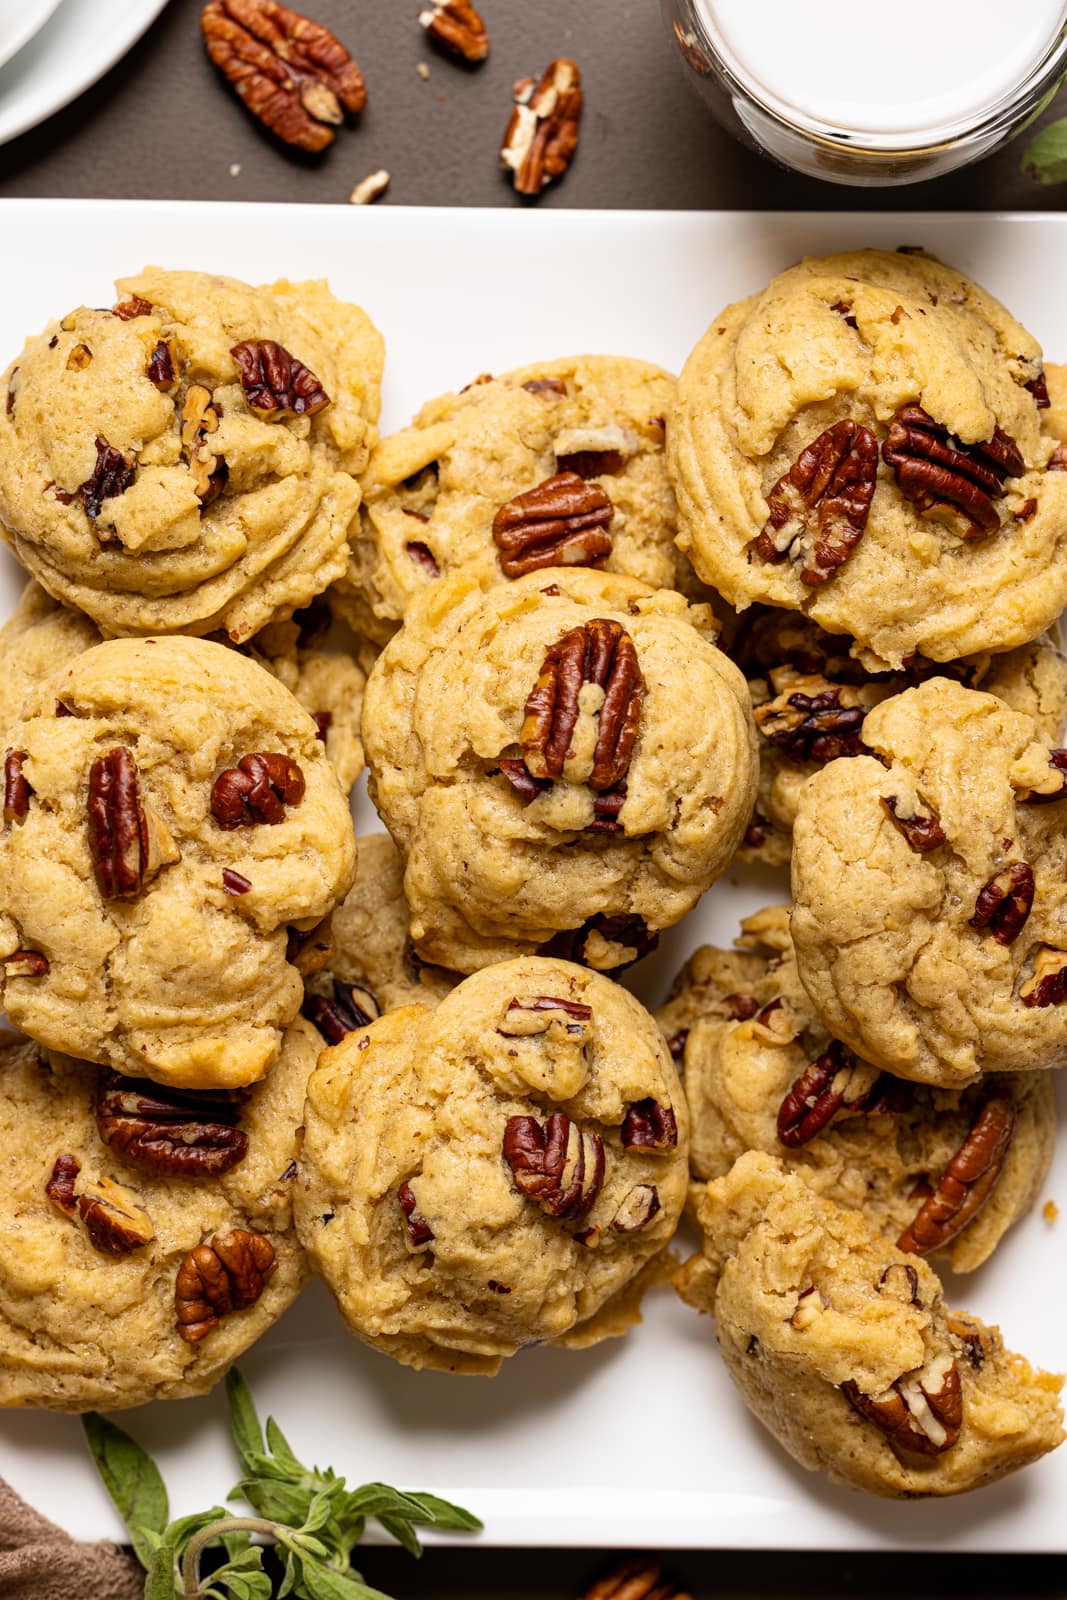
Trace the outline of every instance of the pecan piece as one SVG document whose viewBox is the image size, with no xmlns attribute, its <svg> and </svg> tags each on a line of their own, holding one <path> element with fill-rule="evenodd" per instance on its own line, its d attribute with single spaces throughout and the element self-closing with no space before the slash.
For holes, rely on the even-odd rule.
<svg viewBox="0 0 1067 1600">
<path fill-rule="evenodd" d="M 66 1215 L 71 1216 L 75 1213 L 76 1205 L 74 1190 L 76 1180 L 81 1169 L 81 1164 L 77 1157 L 71 1154 L 61 1154 L 55 1159 L 50 1176 L 45 1185 L 45 1193 L 48 1200 Z"/>
<path fill-rule="evenodd" d="M 609 496 L 597 483 L 586 483 L 576 471 L 564 471 L 509 500 L 496 511 L 492 526 L 493 538 L 500 552 L 501 569 L 506 577 L 515 578 L 544 567 L 570 565 L 592 566 L 610 556 L 613 546 L 609 530 L 615 510 Z"/>
<path fill-rule="evenodd" d="M 657 1152 L 676 1148 L 678 1135 L 676 1116 L 672 1108 L 662 1105 L 650 1097 L 629 1105 L 622 1124 L 621 1137 L 624 1149 L 638 1149 Z"/>
<path fill-rule="evenodd" d="M 335 36 L 319 24 L 272 0 L 209 0 L 201 15 L 201 27 L 210 58 L 236 90 L 252 114 L 283 142 L 316 154 L 334 141 L 334 128 L 342 124 L 346 113 L 357 114 L 366 103 L 366 90 L 359 69 Z"/>
<path fill-rule="evenodd" d="M 1046 374 L 1042 369 L 1034 378 L 1022 385 L 1034 398 L 1037 409 L 1048 409 L 1052 406 L 1047 384 Z"/>
<path fill-rule="evenodd" d="M 617 1232 L 628 1233 L 640 1231 L 652 1222 L 661 1209 L 657 1188 L 653 1185 L 642 1184 L 634 1187 L 622 1200 L 611 1223 L 612 1228 Z"/>
<path fill-rule="evenodd" d="M 827 1050 L 799 1074 L 782 1100 L 777 1116 L 777 1132 L 780 1142 L 788 1148 L 798 1148 L 813 1139 L 842 1111 L 851 1115 L 903 1110 L 910 1101 L 909 1086 L 863 1063 L 839 1040 L 832 1039 Z"/>
<path fill-rule="evenodd" d="M 948 1311 L 946 1315 L 946 1325 L 951 1335 L 962 1347 L 973 1370 L 981 1371 L 986 1362 L 997 1353 L 998 1342 L 994 1334 L 981 1323 L 964 1313 Z"/>
<path fill-rule="evenodd" d="M 413 561 L 432 579 L 437 579 L 440 575 L 440 570 L 432 551 L 425 542 L 417 541 L 410 541 L 405 546 L 406 552 Z M 404 513 L 413 515 L 417 513 Z"/>
<path fill-rule="evenodd" d="M 268 422 L 315 415 L 332 403 L 316 375 L 282 345 L 272 340 L 247 340 L 235 345 L 230 352 L 238 366 L 242 385 L 248 405 L 262 421 Z"/>
<path fill-rule="evenodd" d="M 421 1248 L 432 1241 L 435 1236 L 431 1227 L 417 1209 L 417 1201 L 409 1183 L 405 1182 L 397 1188 L 397 1199 L 405 1220 L 406 1230 L 414 1248 Z"/>
<path fill-rule="evenodd" d="M 589 787 L 604 792 L 617 786 L 627 775 L 640 724 L 643 683 L 634 642 L 622 626 L 613 620 L 599 618 L 572 629 L 548 649 L 538 680 L 526 703 L 520 741 L 527 770 L 536 779 L 555 779 L 561 776 L 579 714 L 579 696 L 584 683 L 594 683 L 604 689 Z"/>
<path fill-rule="evenodd" d="M 97 453 L 94 469 L 90 476 L 78 489 L 87 516 L 94 521 L 98 518 L 104 501 L 122 494 L 132 483 L 136 474 L 137 458 L 132 452 L 128 455 L 112 447 L 101 435 L 94 440 Z"/>
<path fill-rule="evenodd" d="M 224 868 L 222 872 L 222 886 L 223 892 L 233 897 L 239 897 L 251 891 L 253 884 L 244 875 L 230 868 Z"/>
<path fill-rule="evenodd" d="M 217 1177 L 231 1170 L 243 1160 L 248 1150 L 248 1137 L 236 1124 L 241 1104 L 236 1096 L 224 1091 L 166 1089 L 150 1081 L 127 1078 L 107 1069 L 100 1074 L 96 1103 L 96 1122 L 101 1139 L 128 1163 L 151 1173 L 177 1177 Z"/>
<path fill-rule="evenodd" d="M 163 820 L 142 800 L 136 764 L 130 749 L 120 746 L 94 761 L 90 769 L 88 788 L 88 832 L 90 853 L 99 890 L 105 900 L 135 898 L 140 892 L 144 882 L 162 866 L 180 860 L 180 852 Z"/>
<path fill-rule="evenodd" d="M 7 825 L 23 822 L 28 814 L 29 801 L 33 791 L 23 772 L 23 765 L 27 757 L 27 752 L 9 748 L 5 751 L 4 769 L 3 821 Z"/>
<path fill-rule="evenodd" d="M 112 309 L 112 314 L 120 320 L 129 321 L 144 316 L 152 315 L 154 309 L 150 302 L 139 296 L 135 296 L 128 300 L 117 304 Z"/>
<path fill-rule="evenodd" d="M 380 1009 L 374 996 L 368 990 L 335 978 L 333 982 L 333 998 L 318 994 L 307 994 L 301 1008 L 302 1014 L 312 1022 L 331 1046 L 339 1044 L 346 1035 L 368 1025 L 380 1015 Z"/>
<path fill-rule="evenodd" d="M 864 1395 L 852 1380 L 841 1385 L 842 1392 L 858 1412 L 881 1430 L 894 1448 L 908 1453 L 931 1455 L 944 1453 L 958 1442 L 963 1420 L 962 1392 L 957 1364 L 951 1354 L 933 1358 L 917 1372 L 898 1379 L 887 1391 L 877 1396 Z"/>
<path fill-rule="evenodd" d="M 572 1019 L 566 1026 L 568 1032 L 579 1034 L 585 1032 L 584 1025 L 592 1019 L 592 1007 L 583 1003 L 553 996 L 541 996 L 524 1002 L 515 997 L 510 1001 L 496 1031 L 504 1037 L 528 1037 L 548 1031 L 557 1013 Z"/>
<path fill-rule="evenodd" d="M 78 343 L 71 348 L 66 361 L 66 371 L 84 371 L 91 363 L 93 358 L 91 349 L 85 343 Z"/>
<path fill-rule="evenodd" d="M 591 967 L 595 970 L 619 970 L 615 950 L 634 951 L 625 964 L 631 964 L 643 958 L 656 948 L 659 941 L 659 933 L 650 929 L 642 916 L 635 914 L 610 915 L 598 913 L 577 928 L 560 931 L 541 947 L 540 953 Z"/>
<path fill-rule="evenodd" d="M 1058 801 L 1067 795 L 1067 749 L 1057 748 L 1049 751 L 1049 775 L 1041 787 L 1021 791 L 1017 797 L 1020 803 L 1035 805 Z"/>
<path fill-rule="evenodd" d="M 1034 899 L 1035 885 L 1033 870 L 1025 861 L 1012 861 L 989 880 L 979 893 L 970 925 L 977 930 L 987 930 L 998 943 L 1008 946 L 1017 938 L 1029 916 Z"/>
<path fill-rule="evenodd" d="M 900 492 L 923 513 L 947 505 L 961 516 L 961 538 L 975 541 L 998 531 L 1002 520 L 994 502 L 1003 496 L 1005 480 L 1025 473 L 1025 462 L 1014 440 L 997 426 L 989 441 L 963 445 L 916 403 L 900 408 L 891 421 L 882 449 L 883 460 L 893 469 Z"/>
<path fill-rule="evenodd" d="M 1010 1096 L 1003 1094 L 991 1097 L 981 1109 L 968 1135 L 948 1163 L 933 1194 L 927 1198 L 898 1241 L 899 1250 L 924 1255 L 949 1243 L 967 1227 L 988 1199 L 1001 1175 L 1014 1132 L 1015 1112 Z"/>
<path fill-rule="evenodd" d="M 769 517 L 755 544 L 758 553 L 765 561 L 779 562 L 788 554 L 797 565 L 801 582 L 810 587 L 822 586 L 848 560 L 865 531 L 876 484 L 878 460 L 878 443 L 872 431 L 847 418 L 824 430 L 802 450 L 793 466 L 778 480 L 767 496 Z"/>
<path fill-rule="evenodd" d="M 883 1271 L 876 1288 L 879 1293 L 888 1293 L 905 1304 L 921 1309 L 923 1304 L 919 1292 L 918 1274 L 912 1264 L 892 1263 Z"/>
<path fill-rule="evenodd" d="M 862 728 L 866 713 L 853 688 L 832 684 L 819 674 L 800 675 L 789 670 L 773 675 L 786 685 L 778 695 L 755 708 L 754 717 L 759 730 L 775 748 L 797 761 L 823 763 L 840 757 L 858 755 L 862 750 Z"/>
<path fill-rule="evenodd" d="M 1045 946 L 1039 949 L 1035 957 L 1032 976 L 1020 987 L 1019 997 L 1029 1007 L 1042 1007 L 1063 1003 L 1067 996 L 1067 952 Z"/>
<path fill-rule="evenodd" d="M 418 20 L 431 39 L 451 53 L 471 63 L 482 62 L 489 54 L 489 38 L 485 23 L 470 0 L 434 0 L 433 9 L 421 12 Z"/>
<path fill-rule="evenodd" d="M 216 499 L 228 480 L 229 470 L 225 460 L 211 451 L 207 438 L 218 430 L 219 414 L 210 390 L 202 384 L 190 384 L 187 389 L 182 403 L 180 436 L 183 453 L 196 479 L 195 492 L 202 505 L 206 507 Z"/>
<path fill-rule="evenodd" d="M 912 849 L 919 853 L 929 852 L 944 843 L 946 837 L 937 814 L 932 809 L 928 816 L 916 809 L 911 801 L 892 795 L 887 797 L 881 797 L 882 804 L 890 818 Z"/>
<path fill-rule="evenodd" d="M 154 347 L 149 360 L 147 375 L 155 387 L 162 392 L 170 393 L 177 387 L 178 377 L 178 358 L 174 338 L 164 337 L 159 340 Z"/>
<path fill-rule="evenodd" d="M 789 1319 L 791 1326 L 798 1331 L 804 1331 L 815 1323 L 827 1307 L 827 1302 L 817 1285 L 811 1285 L 799 1294 L 795 1307 Z"/>
<path fill-rule="evenodd" d="M 614 423 L 597 427 L 572 427 L 561 430 L 556 436 L 553 447 L 559 472 L 573 472 L 583 479 L 619 473 L 627 462 L 634 457 L 638 449 L 637 434 Z"/>
<path fill-rule="evenodd" d="M 501 167 L 512 173 L 514 186 L 518 194 L 536 196 L 552 181 L 565 173 L 576 151 L 582 105 L 581 74 L 576 64 L 568 58 L 557 58 L 550 63 L 540 83 L 535 87 L 532 79 L 525 79 L 515 86 L 514 107 L 504 137 L 500 154 Z"/>
<path fill-rule="evenodd" d="M 688 1592 L 683 1593 L 671 1582 L 665 1579 L 660 1568 L 645 1558 L 638 1557 L 620 1564 L 599 1580 L 582 1596 L 580 1600 L 694 1600 Z"/>
<path fill-rule="evenodd" d="M 543 1126 L 532 1116 L 513 1116 L 508 1119 L 503 1140 L 503 1154 L 511 1170 L 516 1186 L 525 1197 L 533 1200 L 550 1217 L 576 1221 L 587 1215 L 598 1195 L 603 1181 L 605 1164 L 603 1142 L 599 1136 L 581 1129 L 561 1112 L 555 1112 Z"/>
<path fill-rule="evenodd" d="M 104 1176 L 87 1184 L 77 1198 L 78 1215 L 85 1226 L 91 1243 L 99 1253 L 114 1257 L 122 1257 L 150 1242 L 155 1236 L 151 1219 L 129 1191 Z"/>
<path fill-rule="evenodd" d="M 329 963 L 334 951 L 332 917 L 328 916 L 305 931 L 290 925 L 287 930 L 286 962 L 294 966 L 302 977 L 307 978 L 323 970 Z"/>
<path fill-rule="evenodd" d="M 48 975 L 50 968 L 50 962 L 42 953 L 26 948 L 18 948 L 4 960 L 4 975 L 9 978 L 22 977 L 36 978 Z"/>
<path fill-rule="evenodd" d="M 536 779 L 529 772 L 523 759 L 501 758 L 498 762 L 499 771 L 504 775 L 524 806 L 529 804 L 552 786 L 552 779 Z"/>
<path fill-rule="evenodd" d="M 275 825 L 285 821 L 286 807 L 298 805 L 305 794 L 305 780 L 300 766 L 284 754 L 257 752 L 242 757 L 235 768 L 226 769 L 216 778 L 211 791 L 211 812 L 221 827 L 228 830 L 260 824 Z"/>
<path fill-rule="evenodd" d="M 224 1316 L 255 1304 L 276 1267 L 275 1250 L 266 1237 L 244 1229 L 215 1234 L 210 1243 L 196 1246 L 185 1255 L 178 1269 L 175 1282 L 175 1305 L 179 1336 L 187 1343 L 198 1343 L 214 1330 Z"/>
</svg>

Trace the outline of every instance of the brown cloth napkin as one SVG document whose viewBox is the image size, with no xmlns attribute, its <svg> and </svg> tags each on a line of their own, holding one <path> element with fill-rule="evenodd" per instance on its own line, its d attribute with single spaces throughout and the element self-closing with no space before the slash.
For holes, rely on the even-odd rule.
<svg viewBox="0 0 1067 1600">
<path fill-rule="evenodd" d="M 129 1600 L 143 1600 L 144 1573 L 136 1562 L 111 1543 L 80 1544 L 37 1513 L 18 1497 L 5 1482 L 0 1480 L 0 1595 L 6 1600 Z"/>
</svg>

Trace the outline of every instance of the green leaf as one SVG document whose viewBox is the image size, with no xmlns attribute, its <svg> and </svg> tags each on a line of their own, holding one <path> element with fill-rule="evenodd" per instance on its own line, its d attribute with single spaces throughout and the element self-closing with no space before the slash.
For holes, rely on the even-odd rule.
<svg viewBox="0 0 1067 1600">
<path fill-rule="evenodd" d="M 169 1503 L 163 1480 L 153 1460 L 134 1439 L 98 1413 L 90 1412 L 83 1416 L 82 1421 L 89 1448 L 106 1489 L 128 1530 L 137 1558 L 146 1569 L 150 1567 L 168 1523 Z"/>
<path fill-rule="evenodd" d="M 229 1513 L 224 1508 L 214 1507 L 201 1513 L 192 1514 L 176 1520 L 169 1524 L 166 1530 L 165 1537 L 177 1551 L 181 1551 L 194 1535 L 207 1527 L 228 1517 Z"/>
<path fill-rule="evenodd" d="M 291 1527 L 299 1527 L 303 1525 L 314 1497 L 309 1489 L 296 1487 L 287 1483 L 255 1478 L 241 1479 L 236 1495 L 245 1499 L 259 1515 Z"/>
<path fill-rule="evenodd" d="M 1061 118 L 1048 125 L 1024 148 L 1021 158 L 1021 168 L 1040 183 L 1049 185 L 1067 182 L 1067 118 Z"/>
<path fill-rule="evenodd" d="M 245 1471 L 256 1470 L 249 1458 L 263 1455 L 264 1443 L 258 1417 L 250 1391 L 238 1369 L 234 1367 L 227 1372 L 225 1380 L 232 1438 L 240 1460 Z"/>
<path fill-rule="evenodd" d="M 207 1588 L 201 1591 L 205 1600 L 216 1595 L 234 1600 L 271 1600 L 272 1590 L 271 1580 L 262 1567 L 262 1548 L 257 1546 L 251 1546 L 236 1559 L 218 1568 L 210 1577 Z"/>
<path fill-rule="evenodd" d="M 273 1417 L 268 1417 L 266 1425 L 267 1445 L 277 1464 L 296 1480 L 305 1481 L 313 1476 L 303 1464 L 296 1457 Z"/>
<path fill-rule="evenodd" d="M 148 1565 L 144 1594 L 144 1600 L 174 1600 L 179 1591 L 175 1570 L 175 1550 L 172 1544 L 166 1542 L 156 1550 Z"/>
<path fill-rule="evenodd" d="M 367 1585 L 354 1573 L 342 1573 L 332 1568 L 305 1562 L 302 1582 L 295 1592 L 306 1600 L 393 1600 L 390 1596 Z"/>
<path fill-rule="evenodd" d="M 407 1498 L 418 1503 L 424 1512 L 427 1525 L 443 1529 L 459 1531 L 480 1531 L 484 1526 L 481 1520 L 465 1509 L 434 1495 L 422 1492 L 408 1492 Z"/>
<path fill-rule="evenodd" d="M 411 1524 L 407 1519 L 383 1512 L 378 1514 L 377 1519 L 381 1527 L 413 1557 L 418 1560 L 423 1555 L 422 1546 Z"/>
</svg>

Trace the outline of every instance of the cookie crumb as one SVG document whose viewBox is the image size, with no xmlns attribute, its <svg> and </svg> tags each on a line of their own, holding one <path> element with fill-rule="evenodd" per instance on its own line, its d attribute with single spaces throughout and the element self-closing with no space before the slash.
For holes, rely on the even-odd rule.
<svg viewBox="0 0 1067 1600">
<path fill-rule="evenodd" d="M 419 77 L 424 81 L 430 79 L 430 67 L 426 62 L 420 61 L 416 66 L 416 71 Z"/>
<path fill-rule="evenodd" d="M 349 197 L 349 204 L 362 205 L 372 204 L 384 195 L 390 184 L 390 173 L 384 169 L 380 169 L 370 174 L 354 187 Z"/>
<path fill-rule="evenodd" d="M 1054 1200 L 1048 1199 L 1042 1209 L 1042 1215 L 1047 1224 L 1051 1225 L 1055 1223 L 1060 1213 L 1059 1208 Z"/>
<path fill-rule="evenodd" d="M 241 164 L 236 162 L 230 164 L 229 169 L 229 175 L 233 178 L 238 177 L 241 171 Z"/>
</svg>

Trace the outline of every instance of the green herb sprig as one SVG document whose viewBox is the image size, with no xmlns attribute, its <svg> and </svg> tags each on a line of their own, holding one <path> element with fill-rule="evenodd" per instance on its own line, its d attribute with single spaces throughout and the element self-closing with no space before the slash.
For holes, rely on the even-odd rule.
<svg viewBox="0 0 1067 1600">
<path fill-rule="evenodd" d="M 1025 146 L 1020 159 L 1022 170 L 1041 184 L 1052 185 L 1067 182 L 1067 118 L 1060 118 L 1046 126 Z"/>
<path fill-rule="evenodd" d="M 234 1515 L 221 1506 L 171 1522 L 167 1491 L 155 1462 L 128 1434 L 95 1412 L 82 1418 L 88 1444 L 106 1488 L 128 1530 L 135 1553 L 146 1570 L 145 1600 L 270 1600 L 293 1596 L 295 1600 L 391 1600 L 365 1583 L 350 1562 L 370 1518 L 416 1558 L 423 1552 L 416 1530 L 426 1527 L 471 1533 L 483 1525 L 472 1514 L 433 1495 L 400 1491 L 375 1482 L 352 1490 L 330 1469 L 307 1468 L 298 1460 L 273 1418 L 267 1418 L 265 1437 L 248 1387 L 235 1368 L 226 1378 L 231 1431 L 242 1474 L 227 1500 L 245 1502 L 254 1515 Z M 253 1543 L 253 1536 L 274 1546 L 283 1571 L 277 1591 L 263 1563 L 264 1542 Z M 204 1579 L 199 1565 L 204 1551 L 221 1545 L 226 1560 Z"/>
</svg>

